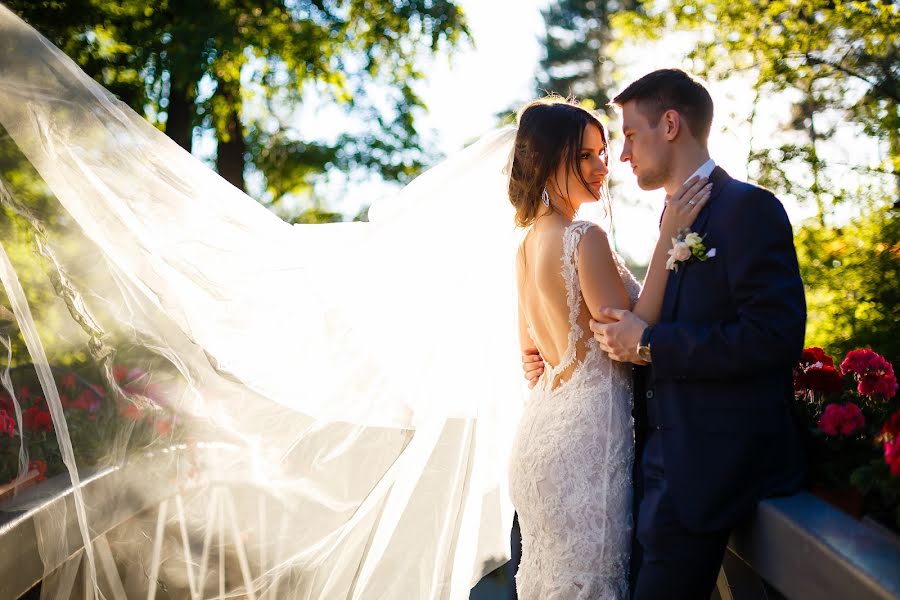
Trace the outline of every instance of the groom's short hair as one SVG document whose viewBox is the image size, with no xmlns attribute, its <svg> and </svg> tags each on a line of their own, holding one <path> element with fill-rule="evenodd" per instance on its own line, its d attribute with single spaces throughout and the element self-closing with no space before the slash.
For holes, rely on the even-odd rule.
<svg viewBox="0 0 900 600">
<path fill-rule="evenodd" d="M 620 108 L 626 103 L 633 100 L 637 102 L 637 107 L 654 127 L 666 110 L 675 110 L 684 117 L 691 133 L 696 139 L 706 143 L 710 132 L 713 115 L 713 102 L 707 89 L 698 81 L 680 69 L 661 69 L 647 74 L 633 82 L 611 100 L 610 104 Z"/>
</svg>

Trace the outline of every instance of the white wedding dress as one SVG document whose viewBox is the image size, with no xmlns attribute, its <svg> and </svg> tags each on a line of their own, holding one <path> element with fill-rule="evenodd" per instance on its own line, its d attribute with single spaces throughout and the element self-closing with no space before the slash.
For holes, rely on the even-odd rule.
<svg viewBox="0 0 900 600">
<path fill-rule="evenodd" d="M 568 346 L 558 366 L 547 366 L 526 404 L 513 445 L 510 469 L 510 490 L 522 533 L 522 557 L 516 580 L 520 600 L 618 599 L 628 597 L 627 577 L 632 525 L 632 467 L 634 446 L 631 368 L 608 358 L 584 324 L 588 315 L 581 291 L 577 270 L 578 245 L 583 235 L 593 224 L 576 220 L 565 230 L 561 266 L 569 311 Z M 617 255 L 617 267 L 633 303 L 641 288 Z M 580 354 L 582 360 L 572 369 L 568 379 L 557 384 L 557 378 L 574 364 Z"/>
</svg>

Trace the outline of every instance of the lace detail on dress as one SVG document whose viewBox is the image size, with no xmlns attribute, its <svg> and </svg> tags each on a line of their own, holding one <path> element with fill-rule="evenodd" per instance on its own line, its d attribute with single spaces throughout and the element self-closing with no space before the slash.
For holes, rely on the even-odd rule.
<svg viewBox="0 0 900 600">
<path fill-rule="evenodd" d="M 564 231 L 562 273 L 566 286 L 570 328 L 567 348 L 558 366 L 546 370 L 525 408 L 513 446 L 510 469 L 510 490 L 519 518 L 523 542 L 522 558 L 516 580 L 520 600 L 623 599 L 628 597 L 627 574 L 631 534 L 631 472 L 633 456 L 633 425 L 631 415 L 631 367 L 614 362 L 601 350 L 592 335 L 577 324 L 584 302 L 577 272 L 578 245 L 592 223 L 575 222 Z M 635 299 L 640 287 L 617 256 L 616 262 L 630 296 Z M 574 367 L 566 383 L 553 390 L 555 378 L 574 363 Z M 576 364 L 578 343 L 588 348 L 582 360 Z"/>
</svg>

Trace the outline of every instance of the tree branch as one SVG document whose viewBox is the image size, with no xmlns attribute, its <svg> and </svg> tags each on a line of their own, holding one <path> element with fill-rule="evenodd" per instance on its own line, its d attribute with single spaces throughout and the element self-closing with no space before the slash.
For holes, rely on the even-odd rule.
<svg viewBox="0 0 900 600">
<path fill-rule="evenodd" d="M 842 72 L 854 78 L 861 80 L 871 87 L 880 91 L 895 102 L 900 104 L 900 95 L 895 91 L 886 86 L 880 82 L 873 82 L 865 76 L 839 63 L 832 62 L 812 55 L 807 55 L 808 60 L 813 64 L 817 64 L 827 66 Z"/>
</svg>

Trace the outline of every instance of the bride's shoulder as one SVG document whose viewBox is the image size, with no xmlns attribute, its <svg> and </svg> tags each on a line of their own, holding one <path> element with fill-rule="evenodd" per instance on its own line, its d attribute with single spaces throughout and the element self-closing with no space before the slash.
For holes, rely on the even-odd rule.
<svg viewBox="0 0 900 600">
<path fill-rule="evenodd" d="M 578 247 L 586 244 L 593 246 L 598 245 L 609 247 L 608 235 L 604 229 L 594 222 L 581 220 L 577 221 L 573 221 L 566 229 L 565 237 Z"/>
<path fill-rule="evenodd" d="M 595 223 L 586 221 L 581 221 L 572 224 L 571 228 L 575 235 L 570 235 L 568 245 L 580 266 L 592 269 L 602 263 L 607 263 L 611 257 L 615 260 L 607 232 L 601 227 Z"/>
</svg>

